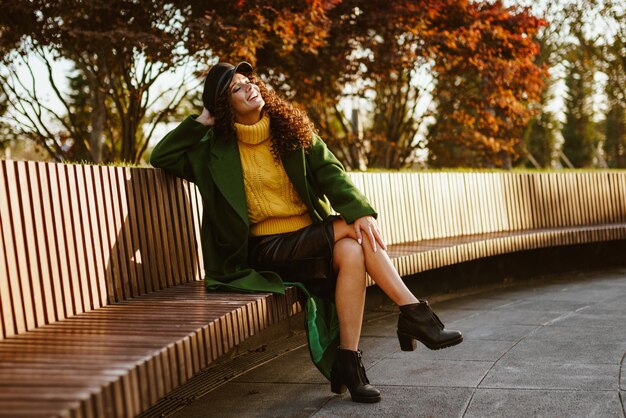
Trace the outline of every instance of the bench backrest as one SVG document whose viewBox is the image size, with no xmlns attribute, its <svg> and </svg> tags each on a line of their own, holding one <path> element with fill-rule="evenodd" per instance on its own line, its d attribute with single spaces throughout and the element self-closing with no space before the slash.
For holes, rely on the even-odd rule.
<svg viewBox="0 0 626 418">
<path fill-rule="evenodd" d="M 199 243 L 202 202 L 197 190 L 193 185 L 154 169 L 5 161 L 0 163 L 0 339 L 138 295 L 202 278 L 204 273 Z M 349 173 L 355 184 L 364 191 L 381 214 L 380 223 L 388 244 L 481 233 L 567 226 L 626 222 L 626 172 L 607 172 L 512 173 Z"/>
<path fill-rule="evenodd" d="M 198 280 L 203 276 L 201 255 L 197 248 L 201 205 L 196 190 L 183 181 L 166 175 L 161 170 L 29 162 L 0 161 L 0 339 L 135 296 L 192 280 Z"/>
<path fill-rule="evenodd" d="M 484 233 L 584 225 L 608 224 L 626 222 L 626 171 L 595 171 L 589 172 L 526 173 L 481 173 L 461 172 L 411 173 L 350 173 L 352 180 L 368 197 L 381 215 L 379 223 L 389 244 Z"/>
</svg>

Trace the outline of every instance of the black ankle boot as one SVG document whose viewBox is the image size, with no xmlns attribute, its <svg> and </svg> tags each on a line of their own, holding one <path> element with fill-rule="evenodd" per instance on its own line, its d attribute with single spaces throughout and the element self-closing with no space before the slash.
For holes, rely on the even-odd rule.
<svg viewBox="0 0 626 418">
<path fill-rule="evenodd" d="M 415 340 L 418 340 L 431 350 L 436 350 L 452 346 L 458 344 L 464 340 L 461 332 L 445 329 L 444 325 L 430 307 L 427 301 L 421 300 L 417 303 L 401 306 L 397 329 L 397 334 L 402 351 L 411 351 L 415 350 L 416 346 Z"/>
<path fill-rule="evenodd" d="M 366 403 L 375 403 L 381 400 L 380 392 L 374 386 L 370 385 L 361 360 L 361 351 L 355 351 L 340 349 L 338 348 L 336 358 L 331 371 L 331 391 L 338 394 L 344 393 L 347 387 L 351 395 L 352 401 Z"/>
</svg>

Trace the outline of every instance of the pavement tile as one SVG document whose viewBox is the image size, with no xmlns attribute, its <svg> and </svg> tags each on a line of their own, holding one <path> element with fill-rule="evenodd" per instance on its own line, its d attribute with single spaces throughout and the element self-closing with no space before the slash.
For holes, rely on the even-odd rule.
<svg viewBox="0 0 626 418">
<path fill-rule="evenodd" d="M 490 310 L 505 307 L 515 302 L 508 299 L 490 298 L 483 297 L 481 293 L 481 295 L 468 296 L 456 299 L 453 299 L 436 303 L 431 306 L 438 312 L 443 312 L 461 310 Z"/>
<path fill-rule="evenodd" d="M 256 368 L 244 374 L 233 381 L 241 383 L 303 383 L 312 384 L 314 383 L 325 384 L 327 381 L 323 375 L 314 367 L 311 361 L 309 352 L 307 347 L 302 347 Z"/>
<path fill-rule="evenodd" d="M 309 417 L 325 404 L 332 395 L 328 385 L 247 383 L 240 383 L 230 382 L 207 394 L 170 417 L 175 418 L 201 418 L 214 417 L 219 418 L 248 417 Z"/>
<path fill-rule="evenodd" d="M 605 314 L 626 315 L 626 303 L 624 303 L 623 295 L 620 295 L 617 300 L 613 300 L 603 303 L 594 304 L 594 305 L 580 312 L 580 313 L 603 315 L 601 314 Z M 626 294 L 626 291 L 623 292 Z"/>
<path fill-rule="evenodd" d="M 392 305 L 386 305 L 383 307 L 381 307 L 381 310 L 373 311 L 366 311 L 364 314 L 364 322 L 368 322 L 376 320 L 382 320 L 395 317 L 396 312 L 397 308 L 393 309 L 389 309 Z"/>
<path fill-rule="evenodd" d="M 531 360 L 537 363 L 556 363 L 566 361 L 569 363 L 588 364 L 619 364 L 625 350 L 625 343 L 612 343 L 581 341 L 557 341 L 530 339 L 526 339 L 520 342 L 507 353 L 504 358 L 508 360 L 518 360 L 520 361 Z"/>
<path fill-rule="evenodd" d="M 396 338 L 367 337 L 362 337 L 360 341 L 359 348 L 363 351 L 363 356 L 362 360 L 366 370 L 381 359 L 387 357 L 400 350 L 399 344 Z"/>
<path fill-rule="evenodd" d="M 385 358 L 377 363 L 367 371 L 369 380 L 375 385 L 414 386 L 469 387 L 476 387 L 494 362 L 469 361 L 431 360 L 424 360 L 417 358 L 410 358 Z"/>
<path fill-rule="evenodd" d="M 597 391 L 593 392 L 573 391 L 529 390 L 501 389 L 478 389 L 474 395 L 464 417 L 470 418 L 503 417 L 513 417 L 517 418 L 534 417 L 558 418 L 581 417 L 593 418 L 608 417 L 624 417 L 617 391 Z"/>
<path fill-rule="evenodd" d="M 396 337 L 396 330 L 397 316 L 393 315 L 364 323 L 361 336 L 364 337 Z"/>
<path fill-rule="evenodd" d="M 622 345 L 626 351 L 626 329 L 622 327 L 576 326 L 563 326 L 569 317 L 561 319 L 539 328 L 528 335 L 527 340 L 533 340 L 561 342 L 569 342 L 578 344 L 583 343 L 589 343 L 591 348 L 594 344 L 611 343 L 623 343 Z"/>
<path fill-rule="evenodd" d="M 439 309 L 436 305 L 432 307 L 433 310 L 444 324 L 448 324 L 465 318 L 469 318 L 481 315 L 490 311 L 485 309 L 485 310 L 464 309 L 460 306 L 455 309 Z"/>
<path fill-rule="evenodd" d="M 508 325 L 492 324 L 479 327 L 474 327 L 463 329 L 459 329 L 463 332 L 464 338 L 464 344 L 469 341 L 474 340 L 487 340 L 510 341 L 517 341 L 531 332 L 537 329 L 538 325 Z M 454 328 L 457 324 L 453 322 L 447 325 L 450 328 Z"/>
<path fill-rule="evenodd" d="M 512 341 L 496 341 L 464 340 L 461 344 L 441 350 L 430 350 L 418 342 L 416 350 L 412 352 L 407 352 L 399 351 L 389 354 L 390 358 L 404 359 L 409 362 L 413 359 L 426 360 L 445 360 L 468 361 L 489 361 L 494 362 L 509 350 L 516 343 Z"/>
<path fill-rule="evenodd" d="M 592 278 L 588 277 L 587 279 L 581 282 L 571 283 L 567 282 L 545 288 L 542 292 L 533 297 L 537 300 L 568 301 L 586 301 L 595 303 L 613 299 L 616 293 L 616 291 L 620 293 L 626 291 L 623 287 L 622 283 L 626 283 L 625 279 L 617 280 L 620 284 L 616 285 L 614 280 L 610 282 L 594 282 Z"/>
<path fill-rule="evenodd" d="M 466 316 L 464 318 L 449 322 L 444 322 L 448 327 L 462 330 L 470 328 L 479 328 L 487 326 L 500 325 L 541 325 L 560 317 L 563 313 L 552 312 L 509 310 L 494 310 Z"/>
<path fill-rule="evenodd" d="M 499 311 L 507 310 L 514 311 L 528 311 L 551 312 L 557 312 L 561 313 L 574 311 L 578 309 L 583 308 L 590 305 L 587 301 L 576 300 L 572 301 L 568 300 L 541 300 L 533 299 L 531 300 L 521 300 L 495 308 Z"/>
<path fill-rule="evenodd" d="M 619 332 L 620 330 L 624 330 L 624 320 L 626 317 L 626 312 L 622 313 L 594 313 L 590 310 L 585 310 L 557 319 L 551 325 L 567 327 L 583 327 L 616 328 L 613 332 Z M 620 334 L 626 337 L 626 331 Z M 626 306 L 626 302 L 623 302 Z"/>
<path fill-rule="evenodd" d="M 480 297 L 490 299 L 499 299 L 505 301 L 513 301 L 533 298 L 542 293 L 543 291 L 541 288 L 542 284 L 530 284 L 526 283 L 519 286 L 501 289 L 495 289 L 480 293 Z"/>
<path fill-rule="evenodd" d="M 460 417 L 470 397 L 472 389 L 466 388 L 441 388 L 421 387 L 417 388 L 411 387 L 407 388 L 377 385 L 377 387 L 381 392 L 382 399 L 380 403 L 372 404 L 360 404 L 351 402 L 349 393 L 332 398 L 325 406 L 312 416 L 316 418 L 349 417 L 412 417 L 416 418 L 427 417 Z"/>
<path fill-rule="evenodd" d="M 563 363 L 548 364 L 544 363 L 537 363 L 530 359 L 526 361 L 515 361 L 503 360 L 498 362 L 489 372 L 480 385 L 480 389 L 491 388 L 548 389 L 572 389 L 593 391 L 598 390 L 615 390 L 619 375 L 619 365 L 593 364 Z"/>
</svg>

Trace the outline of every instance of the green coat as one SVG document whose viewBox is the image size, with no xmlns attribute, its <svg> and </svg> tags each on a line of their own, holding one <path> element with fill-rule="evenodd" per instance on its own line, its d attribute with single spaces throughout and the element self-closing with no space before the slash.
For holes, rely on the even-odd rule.
<svg viewBox="0 0 626 418">
<path fill-rule="evenodd" d="M 211 290 L 230 290 L 239 291 L 284 293 L 284 286 L 280 277 L 274 272 L 257 272 L 247 265 L 249 224 L 242 169 L 236 138 L 223 140 L 215 137 L 213 129 L 194 121 L 195 116 L 189 116 L 154 148 L 150 160 L 151 164 L 171 174 L 188 180 L 196 184 L 203 199 L 203 213 L 201 239 L 205 270 L 205 286 Z M 282 163 L 289 178 L 305 204 L 313 222 L 320 222 L 330 215 L 330 204 L 349 224 L 363 216 L 376 214 L 364 195 L 357 190 L 338 161 L 319 137 L 315 136 L 310 150 L 297 149 L 282 158 Z"/>
</svg>

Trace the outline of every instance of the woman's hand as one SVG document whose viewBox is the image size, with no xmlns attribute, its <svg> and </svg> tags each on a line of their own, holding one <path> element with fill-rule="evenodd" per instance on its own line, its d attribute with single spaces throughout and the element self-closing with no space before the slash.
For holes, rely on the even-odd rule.
<svg viewBox="0 0 626 418">
<path fill-rule="evenodd" d="M 215 119 L 206 108 L 203 108 L 203 110 L 201 114 L 195 119 L 195 121 L 202 124 L 202 125 L 209 126 L 213 126 L 215 122 Z"/>
<path fill-rule="evenodd" d="M 371 216 L 364 216 L 354 221 L 353 226 L 354 226 L 357 240 L 358 243 L 362 245 L 362 234 L 364 233 L 369 237 L 369 242 L 372 246 L 373 251 L 377 252 L 378 245 L 379 247 L 386 251 L 386 246 L 384 242 L 378 226 L 375 219 Z"/>
</svg>

